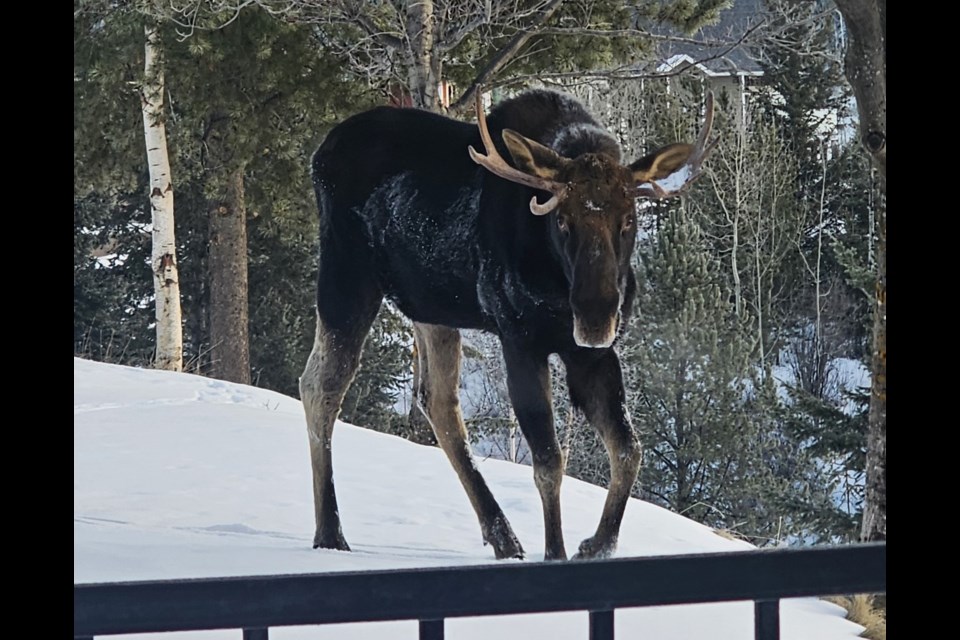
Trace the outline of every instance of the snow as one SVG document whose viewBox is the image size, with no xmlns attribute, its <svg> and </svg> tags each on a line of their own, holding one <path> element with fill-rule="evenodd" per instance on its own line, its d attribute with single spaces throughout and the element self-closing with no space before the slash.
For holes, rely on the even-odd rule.
<svg viewBox="0 0 960 640">
<path fill-rule="evenodd" d="M 868 367 L 860 360 L 843 357 L 830 359 L 825 368 L 831 382 L 828 391 L 841 410 L 848 415 L 854 415 L 857 410 L 856 402 L 849 398 L 845 398 L 843 394 L 847 394 L 871 388 L 871 373 Z M 773 375 L 777 385 L 779 398 L 789 402 L 790 398 L 787 388 L 796 386 L 797 380 L 794 361 L 796 356 L 785 349 L 780 356 L 781 364 L 773 367 Z"/>
<path fill-rule="evenodd" d="M 441 451 L 341 422 L 334 434 L 334 468 L 344 532 L 354 551 L 312 550 L 313 515 L 307 435 L 300 401 L 269 391 L 181 373 L 137 369 L 74 359 L 74 583 L 481 564 L 494 562 L 491 549 L 482 545 L 478 523 L 456 476 Z M 617 610 L 616 637 L 752 639 L 752 602 Z M 630 500 L 624 519 L 617 556 L 636 556 L 714 552 L 751 548 L 746 542 L 726 539 L 690 520 L 638 500 Z M 543 558 L 543 529 L 540 503 L 530 467 L 489 459 L 477 463 L 532 559 Z M 533 638 L 582 640 L 587 637 L 587 612 L 453 619 L 446 621 L 446 634 L 451 640 Z M 842 608 L 813 598 L 782 601 L 783 640 L 856 638 L 863 628 L 844 619 Z M 606 490 L 567 477 L 562 488 L 564 531 L 568 552 L 594 531 Z M 340 638 L 364 640 L 416 637 L 416 621 L 270 629 L 271 639 Z M 238 638 L 238 629 L 210 632 L 139 635 L 135 638 Z"/>
<path fill-rule="evenodd" d="M 654 182 L 665 191 L 672 192 L 680 190 L 685 184 L 691 180 L 692 174 L 692 168 L 688 165 L 683 165 L 681 168 L 663 179 Z M 642 187 L 648 182 L 637 186 Z"/>
<path fill-rule="evenodd" d="M 114 252 L 95 257 L 96 263 L 96 268 L 110 269 L 114 267 L 123 265 L 129 257 L 129 253 L 118 254 Z"/>
</svg>

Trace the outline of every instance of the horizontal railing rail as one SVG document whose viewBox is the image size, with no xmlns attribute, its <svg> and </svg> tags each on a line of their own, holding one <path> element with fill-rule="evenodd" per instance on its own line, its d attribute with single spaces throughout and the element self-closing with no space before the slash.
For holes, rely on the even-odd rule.
<svg viewBox="0 0 960 640">
<path fill-rule="evenodd" d="M 613 638 L 613 610 L 619 608 L 750 600 L 755 602 L 757 638 L 779 638 L 779 600 L 783 598 L 886 592 L 886 543 L 843 546 L 562 562 L 541 562 L 396 570 L 84 584 L 74 586 L 74 634 L 76 638 L 133 633 L 241 628 L 245 638 L 267 638 L 268 627 L 396 620 L 420 620 L 420 638 L 442 638 L 444 618 L 581 610 L 590 611 L 590 638 Z"/>
</svg>

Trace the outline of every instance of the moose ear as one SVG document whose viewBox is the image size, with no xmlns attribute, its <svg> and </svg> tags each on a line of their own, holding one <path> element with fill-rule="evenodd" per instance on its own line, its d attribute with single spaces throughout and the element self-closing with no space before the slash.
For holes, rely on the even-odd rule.
<svg viewBox="0 0 960 640">
<path fill-rule="evenodd" d="M 659 180 L 667 177 L 684 165 L 690 157 L 694 149 L 693 145 L 682 143 L 676 143 L 662 147 L 632 163 L 629 167 L 633 173 L 636 184 L 648 183 L 652 180 Z"/>
<path fill-rule="evenodd" d="M 510 129 L 503 129 L 502 136 L 504 141 L 517 169 L 529 174 L 552 180 L 556 179 L 561 168 L 568 160 L 551 149 Z"/>
</svg>

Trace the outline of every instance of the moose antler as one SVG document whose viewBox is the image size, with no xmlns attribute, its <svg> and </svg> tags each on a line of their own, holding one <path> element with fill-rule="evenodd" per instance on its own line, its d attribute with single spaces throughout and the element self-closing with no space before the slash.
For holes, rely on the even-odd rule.
<svg viewBox="0 0 960 640">
<path fill-rule="evenodd" d="M 636 197 L 665 198 L 679 195 L 700 177 L 702 170 L 701 165 L 720 138 L 714 138 L 710 143 L 706 142 L 712 128 L 714 112 L 714 97 L 712 92 L 708 92 L 706 98 L 704 123 L 696 142 L 681 165 L 664 177 L 658 180 L 650 179 L 638 180 L 637 184 Z M 664 149 L 663 156 L 668 156 L 690 146 L 688 145 L 671 145 Z M 654 165 L 660 161 L 660 156 L 653 160 Z"/>
<path fill-rule="evenodd" d="M 509 181 L 550 192 L 554 195 L 546 202 L 541 204 L 536 201 L 536 196 L 530 199 L 530 211 L 536 215 L 544 215 L 555 209 L 566 194 L 566 185 L 547 178 L 526 173 L 508 164 L 497 151 L 488 130 L 482 103 L 482 93 L 479 89 L 476 93 L 476 107 L 478 123 L 481 136 L 487 155 L 483 155 L 475 151 L 472 146 L 468 146 L 468 151 L 472 160 L 496 175 Z"/>
</svg>

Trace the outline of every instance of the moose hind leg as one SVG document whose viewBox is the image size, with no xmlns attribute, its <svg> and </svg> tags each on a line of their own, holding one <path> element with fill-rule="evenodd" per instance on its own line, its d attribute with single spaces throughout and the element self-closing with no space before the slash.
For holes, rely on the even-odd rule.
<svg viewBox="0 0 960 640">
<path fill-rule="evenodd" d="M 468 441 L 459 401 L 459 382 L 461 343 L 459 331 L 441 326 L 415 323 L 414 327 L 422 347 L 420 355 L 429 361 L 429 367 L 421 367 L 421 371 L 426 371 L 425 384 L 425 412 L 439 444 L 455 470 L 479 519 L 484 542 L 492 546 L 497 559 L 524 557 L 524 552 L 508 521 L 477 468 Z"/>
<path fill-rule="evenodd" d="M 580 408 L 601 437 L 609 456 L 611 478 L 600 522 L 594 535 L 581 543 L 575 558 L 608 557 L 615 551 L 625 507 L 638 473 L 641 457 L 640 444 L 632 428 L 625 404 L 625 393 L 619 359 L 612 348 L 601 350 L 580 350 L 562 357 L 565 363 L 571 400 L 574 406 Z"/>
<path fill-rule="evenodd" d="M 350 551 L 342 531 L 333 478 L 332 457 L 332 438 L 334 426 L 345 394 L 356 373 L 364 340 L 379 308 L 382 297 L 375 286 L 360 287 L 350 296 L 325 296 L 321 264 L 321 280 L 318 297 L 318 310 L 315 343 L 299 383 L 300 393 L 306 416 L 312 467 L 316 529 L 312 547 Z M 333 313 L 328 308 L 337 307 Z"/>
<path fill-rule="evenodd" d="M 566 560 L 561 523 L 560 488 L 563 475 L 563 459 L 555 431 L 547 356 L 537 356 L 512 345 L 504 344 L 503 350 L 507 371 L 508 390 L 515 414 L 532 454 L 534 479 L 541 497 L 545 531 L 545 560 Z"/>
</svg>

